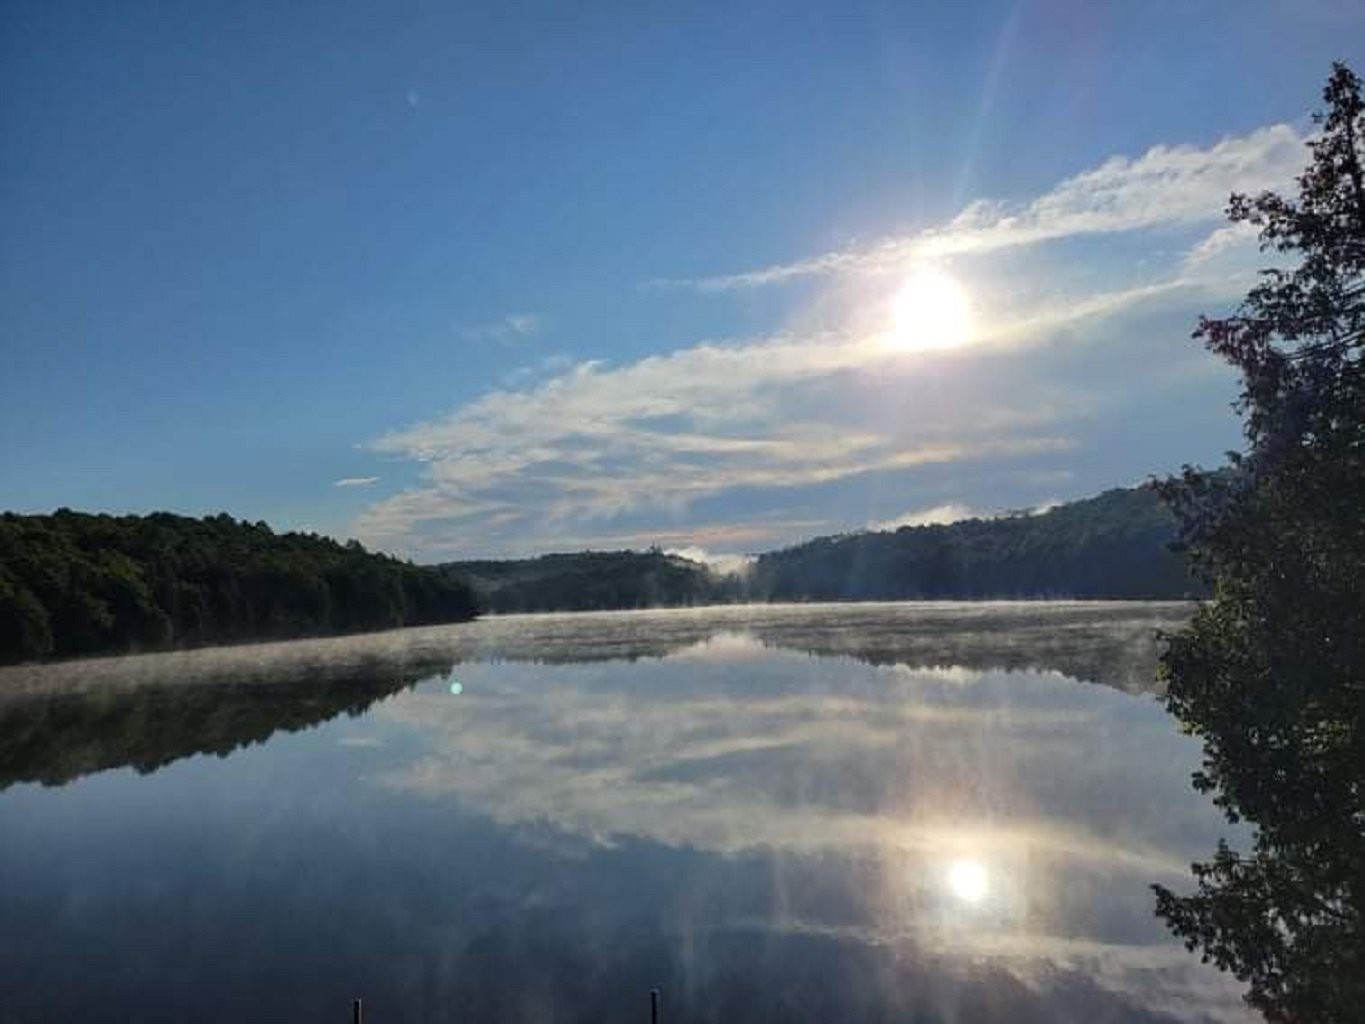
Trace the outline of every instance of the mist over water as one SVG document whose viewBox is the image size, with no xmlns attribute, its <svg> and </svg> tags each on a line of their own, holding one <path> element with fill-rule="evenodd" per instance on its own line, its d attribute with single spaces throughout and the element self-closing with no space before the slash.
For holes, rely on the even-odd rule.
<svg viewBox="0 0 1365 1024">
<path fill-rule="evenodd" d="M 662 988 L 667 1020 L 1121 1021 L 1247 1019 L 1237 986 L 1188 956 L 1152 915 L 1149 882 L 1176 884 L 1227 827 L 1188 786 L 1199 745 L 1178 733 L 1149 690 L 1158 630 L 1184 621 L 1179 604 L 1044 604 L 808 606 L 497 618 L 455 627 L 0 671 L 0 974 L 7 1010 L 18 1020 L 342 1019 L 358 995 L 372 1020 L 646 1020 L 649 988 Z"/>
</svg>

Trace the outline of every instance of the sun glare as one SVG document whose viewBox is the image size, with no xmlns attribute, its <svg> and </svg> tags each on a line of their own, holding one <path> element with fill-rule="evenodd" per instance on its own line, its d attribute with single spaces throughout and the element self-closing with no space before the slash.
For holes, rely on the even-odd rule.
<svg viewBox="0 0 1365 1024">
<path fill-rule="evenodd" d="M 971 341 L 973 329 L 973 313 L 969 294 L 959 281 L 944 271 L 925 267 L 909 277 L 895 295 L 893 303 L 891 340 L 895 347 L 907 351 L 941 350 L 960 347 Z"/>
<path fill-rule="evenodd" d="M 971 859 L 961 859 L 953 862 L 949 867 L 947 875 L 948 887 L 952 894 L 964 902 L 975 904 L 983 900 L 988 890 L 988 878 L 984 867 L 979 861 Z"/>
</svg>

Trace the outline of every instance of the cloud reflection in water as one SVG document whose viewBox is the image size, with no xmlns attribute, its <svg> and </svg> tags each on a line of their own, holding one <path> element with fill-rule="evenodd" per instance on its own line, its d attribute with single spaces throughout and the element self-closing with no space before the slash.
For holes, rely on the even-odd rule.
<svg viewBox="0 0 1365 1024">
<path fill-rule="evenodd" d="M 511 828 L 534 828 L 608 848 L 640 840 L 726 858 L 757 855 L 770 860 L 775 879 L 770 911 L 759 919 L 727 920 L 723 907 L 710 925 L 850 938 L 877 948 L 1009 964 L 1012 974 L 1044 989 L 1074 971 L 1154 1010 L 1197 1009 L 1230 1020 L 1244 1017 L 1233 986 L 1193 966 L 1151 917 L 1148 881 L 1181 876 L 1191 854 L 1211 842 L 1218 825 L 1186 788 L 1197 750 L 1174 732 L 1153 700 L 1076 682 L 1055 671 L 868 664 L 850 657 L 818 657 L 768 644 L 741 630 L 723 630 L 659 659 L 554 666 L 506 663 L 461 667 L 471 692 L 455 703 L 431 686 L 386 704 L 379 715 L 420 735 L 419 754 L 375 774 L 375 784 L 432 799 L 453 798 Z"/>
<path fill-rule="evenodd" d="M 18 1015 L 89 1019 L 136 996 L 146 1020 L 198 1019 L 234 1005 L 237 1016 L 306 1020 L 327 999 L 348 1000 L 358 988 L 397 1019 L 637 1020 L 625 995 L 663 984 L 671 1020 L 1123 1021 L 1245 1019 L 1235 986 L 1191 959 L 1152 918 L 1147 882 L 1176 876 L 1217 838 L 1221 821 L 1187 786 L 1198 748 L 1176 732 L 1150 694 L 1154 629 L 1186 614 L 1173 605 L 1002 604 L 756 608 L 507 619 L 378 635 L 0 671 L 0 714 L 7 726 L 0 776 L 0 833 L 22 838 L 0 847 L 0 937 L 15 937 L 0 982 Z M 979 863 L 985 885 L 961 878 L 955 892 L 953 864 Z"/>
</svg>

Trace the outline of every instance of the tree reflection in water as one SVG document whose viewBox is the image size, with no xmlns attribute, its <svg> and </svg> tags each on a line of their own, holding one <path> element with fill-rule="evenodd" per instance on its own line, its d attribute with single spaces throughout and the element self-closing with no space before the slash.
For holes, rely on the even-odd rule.
<svg viewBox="0 0 1365 1024">
<path fill-rule="evenodd" d="M 129 766 L 145 774 L 192 755 L 209 754 L 225 757 L 247 745 L 263 743 L 276 733 L 306 730 L 342 714 L 361 715 L 378 701 L 435 674 L 449 672 L 453 662 L 427 659 L 409 663 L 367 658 L 335 664 L 299 663 L 267 681 L 245 677 L 207 660 L 173 678 L 158 678 L 103 693 L 58 686 L 27 693 L 0 695 L 0 790 L 24 781 L 59 786 L 94 772 Z M 135 679 L 138 659 L 122 659 L 126 671 Z"/>
<path fill-rule="evenodd" d="M 943 1022 L 1239 1020 L 1236 989 L 1171 943 L 1148 911 L 1147 880 L 1176 881 L 1190 858 L 1217 840 L 1217 821 L 1185 785 L 1193 745 L 1172 733 L 1156 701 L 1119 692 L 1153 675 L 1155 628 L 1184 622 L 1187 606 L 1002 605 L 766 608 L 496 619 L 452 628 L 0 671 L 5 781 L 57 781 L 121 765 L 147 770 L 196 753 L 237 751 L 225 759 L 194 758 L 145 778 L 109 771 L 55 791 L 17 785 L 2 796 L 0 918 L 15 947 L 0 976 L 17 1019 L 92 1019 L 136 995 L 142 1019 L 323 1019 L 319 1010 L 362 994 L 375 1017 L 633 1021 L 640 993 L 660 985 L 671 1020 L 881 1019 Z M 373 703 L 363 716 L 293 737 L 284 733 Z"/>
</svg>

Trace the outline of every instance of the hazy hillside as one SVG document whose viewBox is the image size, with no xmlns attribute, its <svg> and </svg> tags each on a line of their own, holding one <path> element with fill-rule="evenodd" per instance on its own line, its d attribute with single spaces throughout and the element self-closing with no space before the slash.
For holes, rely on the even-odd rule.
<svg viewBox="0 0 1365 1024">
<path fill-rule="evenodd" d="M 764 601 L 1003 598 L 1008 597 L 1182 598 L 1198 592 L 1180 557 L 1167 549 L 1175 534 L 1175 520 L 1148 489 L 1116 489 L 1093 498 L 1061 505 L 1047 512 L 821 538 L 759 556 L 745 575 L 721 576 L 703 564 L 656 550 L 559 554 L 524 560 L 456 562 L 441 567 L 469 579 L 495 612 L 583 610 L 689 605 L 743 600 Z"/>
<path fill-rule="evenodd" d="M 691 605 L 736 599 L 739 595 L 739 580 L 717 576 L 701 563 L 654 549 L 644 552 L 625 551 L 552 554 L 524 560 L 492 560 L 449 563 L 440 567 L 470 581 L 491 609 L 500 613 L 560 610 L 599 610 Z"/>
<path fill-rule="evenodd" d="M 1179 598 L 1198 592 L 1180 556 L 1167 549 L 1175 534 L 1175 520 L 1151 490 L 1115 489 L 1092 498 L 1058 506 L 1045 513 L 971 520 L 940 526 L 904 527 L 896 531 L 825 537 L 758 557 L 746 586 L 751 597 L 764 600 L 832 600 L 1037 597 L 1116 598 Z"/>
</svg>

